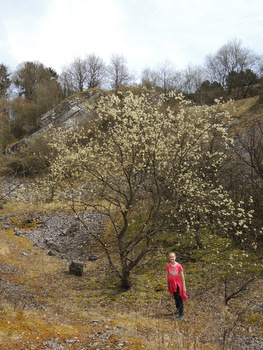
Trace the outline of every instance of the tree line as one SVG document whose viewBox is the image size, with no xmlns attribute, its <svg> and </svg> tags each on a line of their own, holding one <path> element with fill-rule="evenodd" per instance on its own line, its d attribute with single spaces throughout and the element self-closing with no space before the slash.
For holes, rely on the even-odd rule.
<svg viewBox="0 0 263 350">
<path fill-rule="evenodd" d="M 257 89 L 261 87 L 263 75 L 263 62 L 262 57 L 256 54 L 251 50 L 242 46 L 240 41 L 233 39 L 224 45 L 214 54 L 207 55 L 203 66 L 188 65 L 184 70 L 178 71 L 170 61 L 166 60 L 153 68 L 145 67 L 139 77 L 131 73 L 128 66 L 128 61 L 123 55 L 112 54 L 108 65 L 101 58 L 93 53 L 88 55 L 84 58 L 77 57 L 58 74 L 52 67 L 46 67 L 40 62 L 26 62 L 19 64 L 15 71 L 11 72 L 6 65 L 0 63 L 0 144 L 1 148 L 14 141 L 22 138 L 37 130 L 39 117 L 44 113 L 53 108 L 63 99 L 74 94 L 93 88 L 100 88 L 112 90 L 117 90 L 123 86 L 139 86 L 166 93 L 173 90 L 182 92 L 199 104 L 211 104 L 217 97 L 230 97 L 235 99 L 244 98 L 258 93 Z"/>
</svg>

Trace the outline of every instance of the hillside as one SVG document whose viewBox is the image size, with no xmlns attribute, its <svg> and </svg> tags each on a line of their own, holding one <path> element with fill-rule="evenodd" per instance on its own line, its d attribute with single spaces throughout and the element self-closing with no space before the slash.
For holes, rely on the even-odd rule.
<svg viewBox="0 0 263 350">
<path fill-rule="evenodd" d="M 1 248 L 0 253 L 1 320 L 0 333 L 0 349 L 150 349 L 221 349 L 220 344 L 223 338 L 231 349 L 261 349 L 263 325 L 262 282 L 255 282 L 250 292 L 249 299 L 253 306 L 251 310 L 242 309 L 242 299 L 236 304 L 237 314 L 233 316 L 206 287 L 198 284 L 195 272 L 199 270 L 198 264 L 189 264 L 185 266 L 189 298 L 186 303 L 185 320 L 179 324 L 174 319 L 172 313 L 174 308 L 172 299 L 164 290 L 164 269 L 166 257 L 163 253 L 145 268 L 134 275 L 135 284 L 133 289 L 127 292 L 120 291 L 117 284 L 112 282 L 112 276 L 98 247 L 93 247 L 94 252 L 101 258 L 95 262 L 87 261 L 83 277 L 77 277 L 69 274 L 67 263 L 63 258 L 47 255 L 48 251 L 35 247 L 34 242 L 25 238 L 30 231 L 36 230 L 38 222 L 23 219 L 32 212 L 32 208 L 19 207 L 9 203 L 1 213 L 2 226 L 0 233 Z M 55 213 L 57 208 L 40 208 Z"/>
<path fill-rule="evenodd" d="M 1 179 L 2 208 L 0 214 L 0 350 L 29 349 L 53 350 L 76 349 L 149 349 L 154 350 L 177 349 L 238 350 L 263 349 L 263 282 L 259 277 L 249 281 L 250 275 L 244 275 L 243 270 L 253 272 L 253 267 L 258 263 L 258 257 L 252 253 L 247 254 L 237 245 L 231 246 L 228 238 L 204 234 L 205 243 L 204 248 L 196 246 L 183 237 L 179 243 L 174 241 L 174 237 L 171 233 L 163 237 L 159 248 L 132 271 L 132 288 L 125 291 L 120 288 L 120 282 L 109 268 L 105 255 L 99 246 L 87 236 L 75 222 L 67 202 L 55 200 L 43 203 L 34 203 L 17 200 L 19 184 L 23 181 L 26 187 L 35 179 L 6 177 Z M 174 302 L 165 289 L 165 267 L 168 261 L 168 251 L 176 248 L 178 261 L 184 266 L 188 299 L 185 305 L 185 313 L 183 322 L 176 321 Z M 42 132 L 46 131 L 49 124 L 69 127 L 86 119 L 85 104 L 97 97 L 96 93 L 91 95 L 87 93 L 74 96 L 51 111 L 42 118 Z M 263 109 L 259 98 L 256 97 L 235 102 L 236 111 L 232 119 L 232 125 L 237 128 L 243 128 L 258 118 L 262 119 Z M 69 265 L 72 260 L 84 262 L 84 272 L 82 276 L 75 276 L 69 273 Z M 89 229 L 100 232 L 101 218 L 89 212 Z M 37 135 L 31 135 L 31 140 Z"/>
<path fill-rule="evenodd" d="M 263 119 L 263 105 L 261 97 L 257 96 L 253 97 L 240 100 L 234 101 L 234 106 L 236 110 L 233 116 L 234 118 L 234 124 L 238 126 L 246 126 L 252 123 L 256 120 L 258 120 L 262 121 Z"/>
<path fill-rule="evenodd" d="M 39 130 L 30 135 L 26 138 L 18 141 L 13 144 L 8 146 L 4 151 L 4 153 L 8 153 L 16 150 L 22 146 L 39 137 L 45 134 L 50 127 L 61 127 L 64 129 L 68 129 L 73 128 L 80 125 L 84 125 L 93 118 L 88 112 L 87 105 L 92 103 L 101 97 L 112 93 L 107 91 L 99 89 L 91 89 L 86 91 L 70 96 L 59 104 L 54 108 L 41 116 L 38 122 L 39 126 Z M 141 88 L 122 88 L 125 92 L 127 89 L 139 94 L 146 91 Z M 152 99 L 158 98 L 161 93 L 152 93 L 151 91 Z"/>
<path fill-rule="evenodd" d="M 88 102 L 94 100 L 105 93 L 101 90 L 97 89 L 93 89 L 71 96 L 63 101 L 53 109 L 42 115 L 39 121 L 39 130 L 34 133 L 30 135 L 26 138 L 15 143 L 7 148 L 4 152 L 7 153 L 15 150 L 32 140 L 44 134 L 51 126 L 69 128 L 75 125 L 79 124 L 87 119 L 87 110 L 86 105 Z"/>
<path fill-rule="evenodd" d="M 73 128 L 77 125 L 84 125 L 88 120 L 92 119 L 87 110 L 87 104 L 92 103 L 101 96 L 109 95 L 109 92 L 98 89 L 90 89 L 92 90 L 85 91 L 69 97 L 63 101 L 53 109 L 42 115 L 39 121 L 39 130 L 26 138 L 8 146 L 4 152 L 5 154 L 13 151 L 44 134 L 51 127 Z M 234 107 L 236 110 L 233 116 L 233 121 L 234 125 L 247 125 L 256 119 L 263 120 L 263 104 L 260 96 L 255 96 L 253 97 L 240 100 L 234 102 Z M 129 88 L 135 93 L 140 93 L 144 91 L 140 88 Z M 157 98 L 158 100 L 159 93 L 153 93 L 151 92 L 153 100 Z"/>
</svg>

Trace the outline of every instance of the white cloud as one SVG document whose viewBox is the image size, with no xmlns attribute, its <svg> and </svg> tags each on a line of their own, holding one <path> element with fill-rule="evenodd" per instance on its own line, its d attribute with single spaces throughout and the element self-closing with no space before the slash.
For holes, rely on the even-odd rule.
<svg viewBox="0 0 263 350">
<path fill-rule="evenodd" d="M 113 53 L 123 54 L 128 60 L 129 68 L 139 71 L 147 65 L 151 67 L 168 58 L 179 70 L 189 63 L 202 64 L 205 56 L 216 51 L 230 39 L 235 38 L 242 40 L 243 45 L 252 49 L 257 53 L 261 53 L 263 13 L 263 5 L 262 0 L 216 0 L 80 0 L 7 0 L 0 0 L 1 9 L 0 18 L 0 44 L 2 60 L 9 60 L 17 64 L 29 60 L 38 60 L 47 66 L 51 66 L 60 72 L 63 66 L 72 62 L 75 57 L 82 57 L 93 52 L 107 61 Z"/>
<path fill-rule="evenodd" d="M 19 62 L 27 60 L 37 60 L 42 62 L 49 66 L 54 66 L 58 68 L 67 63 L 73 60 L 75 56 L 81 56 L 93 52 L 103 56 L 111 50 L 114 51 L 119 47 L 118 37 L 122 37 L 117 32 L 121 16 L 113 1 L 109 1 L 61 0 L 47 1 L 48 6 L 47 11 L 43 17 L 39 13 L 37 17 L 28 18 L 31 16 L 26 15 L 19 19 L 15 16 L 10 18 L 6 21 L 6 29 L 8 40 L 8 45 L 12 53 Z"/>
<path fill-rule="evenodd" d="M 83 56 L 92 52 L 104 56 L 111 50 L 115 50 L 120 45 L 119 38 L 122 36 L 117 33 L 119 23 L 121 19 L 121 15 L 115 5 L 114 1 L 90 1 L 80 0 L 76 1 L 68 0 L 56 0 L 50 8 L 49 15 L 46 19 L 46 27 L 39 33 L 41 42 L 43 46 L 41 54 L 45 56 L 51 62 L 57 62 L 57 66 L 62 63 L 66 64 L 77 56 Z"/>
</svg>

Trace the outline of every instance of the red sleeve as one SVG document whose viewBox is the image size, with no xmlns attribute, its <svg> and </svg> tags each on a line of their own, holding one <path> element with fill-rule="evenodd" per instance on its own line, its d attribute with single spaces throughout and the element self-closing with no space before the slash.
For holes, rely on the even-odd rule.
<svg viewBox="0 0 263 350">
<path fill-rule="evenodd" d="M 169 267 L 167 266 L 170 264 L 167 264 L 165 268 L 166 271 L 169 271 Z"/>
<path fill-rule="evenodd" d="M 183 269 L 181 265 L 182 264 L 178 264 L 178 272 L 181 273 L 179 272 L 183 271 Z"/>
</svg>

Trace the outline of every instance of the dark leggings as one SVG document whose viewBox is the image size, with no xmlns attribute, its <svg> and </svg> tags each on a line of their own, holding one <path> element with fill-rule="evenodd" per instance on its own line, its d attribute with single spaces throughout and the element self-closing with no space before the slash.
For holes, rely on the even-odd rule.
<svg viewBox="0 0 263 350">
<path fill-rule="evenodd" d="M 177 284 L 177 292 L 174 292 L 174 298 L 177 310 L 178 310 L 179 314 L 179 316 L 183 316 L 184 308 L 184 304 L 179 292 L 179 287 Z"/>
</svg>

